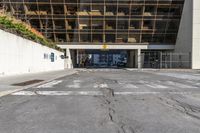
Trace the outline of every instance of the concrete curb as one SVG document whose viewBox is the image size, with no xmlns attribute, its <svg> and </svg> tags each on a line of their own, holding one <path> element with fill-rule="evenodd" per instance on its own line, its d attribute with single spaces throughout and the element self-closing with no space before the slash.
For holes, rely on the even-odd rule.
<svg viewBox="0 0 200 133">
<path fill-rule="evenodd" d="M 5 91 L 0 92 L 0 98 L 4 96 L 6 96 L 12 93 L 13 93 L 24 90 L 37 86 L 50 82 L 56 79 L 61 78 L 63 77 L 72 75 L 77 73 L 79 71 L 75 71 L 73 72 L 69 73 L 71 74 L 65 74 L 52 78 L 48 80 L 43 81 L 38 83 L 27 86 L 17 89 Z"/>
</svg>

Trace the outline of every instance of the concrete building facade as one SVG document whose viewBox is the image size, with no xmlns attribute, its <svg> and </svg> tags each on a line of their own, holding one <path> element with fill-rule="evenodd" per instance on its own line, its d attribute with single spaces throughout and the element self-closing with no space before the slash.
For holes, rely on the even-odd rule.
<svg viewBox="0 0 200 133">
<path fill-rule="evenodd" d="M 177 40 L 174 51 L 176 52 L 180 52 L 185 53 L 190 52 L 191 54 L 191 68 L 194 69 L 200 69 L 200 1 L 198 0 L 185 0 L 182 16 L 180 24 L 179 32 L 178 33 Z"/>
<path fill-rule="evenodd" d="M 80 55 L 88 55 L 87 50 L 97 50 L 111 53 L 115 50 L 123 51 L 127 50 L 127 67 L 142 68 L 185 68 L 200 69 L 200 22 L 200 4 L 199 0 L 8 0 L 10 1 L 0 0 L 2 5 L 7 8 L 5 10 L 14 16 L 23 20 L 30 24 L 39 31 L 43 33 L 47 38 L 51 39 L 58 44 L 61 48 L 66 49 L 66 67 L 70 68 L 81 64 Z"/>
</svg>

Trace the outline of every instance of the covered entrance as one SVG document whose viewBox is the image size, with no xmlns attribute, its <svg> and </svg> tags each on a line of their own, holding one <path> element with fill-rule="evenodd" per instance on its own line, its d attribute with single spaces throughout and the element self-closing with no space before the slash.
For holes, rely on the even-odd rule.
<svg viewBox="0 0 200 133">
<path fill-rule="evenodd" d="M 148 68 L 159 69 L 186 68 L 190 68 L 191 66 L 191 54 L 189 53 L 174 53 L 173 51 L 159 50 L 84 50 L 81 49 L 77 50 L 70 50 L 70 53 L 66 60 L 71 62 L 72 65 L 71 68 Z"/>
<path fill-rule="evenodd" d="M 62 48 L 65 49 L 66 54 L 65 52 L 66 57 L 65 62 L 66 68 L 93 68 L 91 67 L 99 68 L 104 67 L 113 68 L 119 68 L 123 67 L 132 68 L 163 68 L 163 66 L 167 66 L 167 60 L 169 62 L 174 60 L 178 58 L 178 62 L 179 62 L 184 59 L 183 56 L 176 56 L 176 58 L 173 58 L 173 56 L 164 56 L 167 55 L 162 53 L 171 51 L 171 53 L 172 53 L 174 49 L 174 45 L 149 45 L 145 44 L 137 45 L 109 45 L 103 44 L 105 45 L 90 44 L 86 45 L 80 44 L 72 44 L 70 45 L 58 45 Z M 174 66 L 172 62 L 170 67 Z M 170 60 L 168 60 L 168 57 L 170 57 Z"/>
<path fill-rule="evenodd" d="M 73 66 L 76 68 L 112 68 L 127 67 L 128 63 L 127 59 L 129 54 L 127 50 L 73 50 L 72 52 L 75 57 L 73 62 Z"/>
</svg>

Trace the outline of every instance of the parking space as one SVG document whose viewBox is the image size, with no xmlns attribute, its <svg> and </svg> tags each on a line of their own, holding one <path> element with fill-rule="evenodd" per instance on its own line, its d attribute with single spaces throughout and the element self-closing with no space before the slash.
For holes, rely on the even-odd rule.
<svg viewBox="0 0 200 133">
<path fill-rule="evenodd" d="M 58 132 L 63 133 L 67 131 L 77 133 L 137 133 L 135 132 L 144 133 L 184 133 L 195 133 L 200 132 L 200 126 L 199 122 L 200 118 L 200 87 L 199 80 L 200 76 L 198 72 L 154 71 L 142 71 L 119 69 L 78 69 L 76 74 L 54 80 L 48 83 L 29 89 L 13 93 L 0 99 L 0 132 L 5 133 L 9 133 L 14 131 L 21 132 L 28 128 L 28 133 L 36 132 L 41 133 L 47 132 L 52 133 Z M 21 125 L 15 124 L 17 123 L 21 123 Z M 7 127 L 12 126 L 12 129 Z"/>
</svg>

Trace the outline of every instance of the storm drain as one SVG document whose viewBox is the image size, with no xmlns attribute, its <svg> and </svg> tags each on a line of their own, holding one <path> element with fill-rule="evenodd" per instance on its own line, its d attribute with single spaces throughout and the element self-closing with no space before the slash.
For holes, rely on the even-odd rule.
<svg viewBox="0 0 200 133">
<path fill-rule="evenodd" d="M 44 81 L 45 80 L 41 80 L 35 79 L 36 80 L 31 80 L 19 83 L 12 84 L 12 86 L 25 86 L 37 83 Z"/>
</svg>

